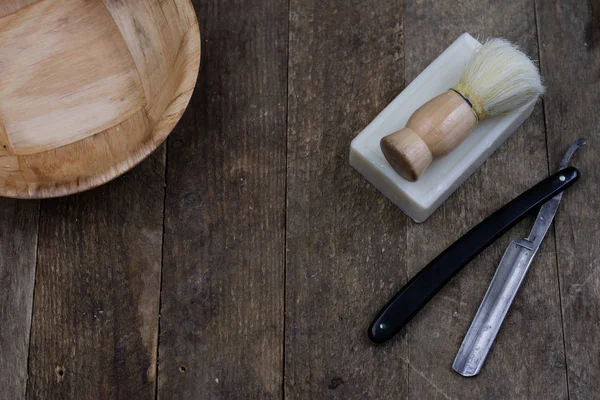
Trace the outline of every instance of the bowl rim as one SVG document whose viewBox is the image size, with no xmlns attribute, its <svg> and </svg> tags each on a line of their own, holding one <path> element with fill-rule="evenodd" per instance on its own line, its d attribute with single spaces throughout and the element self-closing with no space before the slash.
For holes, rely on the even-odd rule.
<svg viewBox="0 0 600 400">
<path fill-rule="evenodd" d="M 132 152 L 131 156 L 97 171 L 84 179 L 78 179 L 59 182 L 54 186 L 32 186 L 28 184 L 23 189 L 9 188 L 0 185 L 0 197 L 19 199 L 46 199 L 62 197 L 84 192 L 97 188 L 125 174 L 135 168 L 153 153 L 162 146 L 186 112 L 196 87 L 199 75 L 202 51 L 199 24 L 195 10 L 191 0 L 183 0 L 188 2 L 190 8 L 193 12 L 192 24 L 184 34 L 182 40 L 186 40 L 186 36 L 190 35 L 184 56 L 188 59 L 197 50 L 197 61 L 184 70 L 180 84 L 174 92 L 179 94 L 178 89 L 190 87 L 171 101 L 155 124 L 151 128 L 151 134 L 146 141 L 140 142 L 140 151 Z M 160 124 L 168 117 L 169 122 Z"/>
</svg>

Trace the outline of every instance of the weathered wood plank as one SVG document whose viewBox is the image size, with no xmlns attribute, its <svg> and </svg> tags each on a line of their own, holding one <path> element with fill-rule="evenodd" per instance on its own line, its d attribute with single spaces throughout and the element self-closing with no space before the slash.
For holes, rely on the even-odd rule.
<svg viewBox="0 0 600 400">
<path fill-rule="evenodd" d="M 239 0 L 224 2 L 199 1 L 196 6 L 203 37 L 203 65 L 197 91 L 188 112 L 169 142 L 162 302 L 160 332 L 158 397 L 162 399 L 281 398 L 282 390 L 285 197 L 286 52 L 288 16 L 287 2 L 268 0 L 249 2 Z"/>
<path fill-rule="evenodd" d="M 600 119 L 597 107 L 600 99 L 600 2 L 591 0 L 586 2 L 536 1 L 541 47 L 541 65 L 548 89 L 545 105 L 550 166 L 556 167 L 568 145 L 578 137 L 587 137 L 589 145 L 581 149 L 571 163 L 580 169 L 582 177 L 579 183 L 565 194 L 555 225 L 566 349 L 568 378 L 570 399 L 597 399 L 600 393 L 600 336 L 598 332 L 600 320 L 600 231 L 598 226 L 600 219 L 600 171 L 598 167 L 598 159 L 600 155 L 599 133 Z"/>
<path fill-rule="evenodd" d="M 451 365 L 503 253 L 510 240 L 527 235 L 534 218 L 529 218 L 495 243 L 444 288 L 408 326 L 408 340 L 410 348 L 410 399 L 479 398 L 493 399 L 508 398 L 567 398 L 563 343 L 553 238 L 550 234 L 537 256 L 500 332 L 479 378 L 465 379 L 452 371 Z M 532 117 L 423 225 L 410 224 L 407 237 L 407 264 L 411 276 L 457 238 L 496 209 L 547 175 L 548 169 L 542 108 L 538 105 Z M 456 2 L 425 1 L 407 2 L 405 7 L 406 81 L 410 81 L 459 35 L 466 31 L 482 40 L 489 36 L 501 36 L 521 45 L 527 53 L 537 58 L 537 37 L 533 2 L 526 0 L 506 2 L 464 0 Z"/>
<path fill-rule="evenodd" d="M 24 201 L 8 199 L 0 199 L 0 380 L 1 398 L 19 400 L 25 398 L 27 375 L 27 364 L 34 288 L 35 268 L 36 264 L 39 205 L 39 201 Z"/>
<path fill-rule="evenodd" d="M 156 154 L 124 177 L 93 191 L 71 197 L 43 201 L 40 222 L 39 246 L 30 355 L 30 375 L 28 385 L 28 399 L 153 399 L 155 394 L 156 356 L 158 333 L 158 313 L 163 222 L 164 182 L 164 151 L 162 147 Z"/>
<path fill-rule="evenodd" d="M 366 339 L 366 328 L 382 303 L 406 277 L 404 257 L 407 218 L 348 165 L 349 142 L 403 89 L 402 2 L 398 0 L 378 0 L 355 2 L 330 2 L 315 0 L 292 0 L 290 12 L 288 164 L 285 389 L 286 399 L 355 398 L 405 398 L 407 391 L 407 345 L 400 340 L 390 346 L 375 348 Z"/>
</svg>

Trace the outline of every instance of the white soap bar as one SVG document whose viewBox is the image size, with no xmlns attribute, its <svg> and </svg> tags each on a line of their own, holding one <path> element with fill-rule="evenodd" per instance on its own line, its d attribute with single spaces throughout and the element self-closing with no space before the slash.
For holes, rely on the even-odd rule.
<svg viewBox="0 0 600 400">
<path fill-rule="evenodd" d="M 417 182 L 409 182 L 400 177 L 387 162 L 380 149 L 380 139 L 387 135 L 404 128 L 411 114 L 429 100 L 451 88 L 458 82 L 467 61 L 473 53 L 481 44 L 468 33 L 464 33 L 412 82 L 352 141 L 350 153 L 350 164 L 383 194 L 416 222 L 424 222 L 533 112 L 534 102 L 506 115 L 484 119 L 469 136 L 466 140 L 448 154 L 433 161 Z"/>
</svg>

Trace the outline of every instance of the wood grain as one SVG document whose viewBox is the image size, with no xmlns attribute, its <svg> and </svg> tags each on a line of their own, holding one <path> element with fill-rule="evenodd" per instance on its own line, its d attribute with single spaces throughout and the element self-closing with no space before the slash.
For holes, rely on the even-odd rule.
<svg viewBox="0 0 600 400">
<path fill-rule="evenodd" d="M 181 30 L 173 30 L 166 19 L 159 2 L 152 1 L 148 2 L 112 0 L 103 0 L 104 4 L 118 27 L 130 53 L 129 59 L 133 61 L 137 68 L 137 72 L 142 84 L 147 103 L 151 105 L 171 73 L 183 35 Z"/>
<path fill-rule="evenodd" d="M 34 286 L 36 259 L 38 219 L 39 213 L 39 201 L 26 202 L 0 198 L 0 276 L 0 387 L 2 391 L 0 397 L 13 400 L 20 400 L 25 398 L 27 375 L 27 366 Z"/>
<path fill-rule="evenodd" d="M 588 138 L 588 146 L 581 148 L 570 163 L 581 171 L 582 178 L 579 183 L 565 194 L 555 223 L 558 266 L 566 347 L 569 395 L 571 399 L 597 399 L 600 392 L 600 336 L 597 331 L 600 324 L 600 233 L 598 226 L 600 219 L 600 172 L 598 168 L 598 158 L 600 154 L 599 134 L 600 120 L 597 110 L 600 97 L 600 4 L 596 1 L 580 2 L 536 1 L 541 48 L 541 65 L 548 89 L 547 97 L 544 103 L 545 109 L 550 165 L 555 168 L 571 142 L 580 137 Z"/>
<path fill-rule="evenodd" d="M 371 121 L 403 88 L 402 1 L 388 0 L 337 3 L 314 0 L 300 1 L 292 0 L 290 11 L 287 228 L 285 386 L 285 397 L 291 399 L 338 399 L 405 398 L 407 394 L 408 348 L 402 339 L 389 346 L 376 348 L 367 342 L 366 330 L 371 320 L 398 283 L 405 281 L 405 241 L 407 218 L 348 165 L 349 145 L 353 137 Z"/>
<path fill-rule="evenodd" d="M 450 152 L 470 134 L 478 124 L 477 116 L 472 108 L 461 95 L 451 89 L 430 100 L 415 111 L 406 123 L 406 127 L 381 139 L 381 149 L 384 155 L 396 172 L 409 181 L 416 181 L 430 164 L 434 158 L 438 158 Z"/>
<path fill-rule="evenodd" d="M 150 124 L 145 111 L 139 110 L 126 120 L 98 134 L 88 137 L 69 146 L 65 146 L 42 153 L 17 157 L 17 167 L 13 172 L 22 176 L 25 181 L 32 182 L 44 182 L 36 186 L 35 193 L 40 193 L 65 195 L 74 190 L 80 190 L 91 181 L 98 185 L 107 181 L 107 177 L 119 174 L 135 165 L 151 152 L 154 146 L 151 133 L 147 129 Z M 100 176 L 96 176 L 94 171 L 105 171 Z M 81 153 L 87 153 L 88 157 L 82 158 Z M 6 187 L 10 187 L 7 182 Z"/>
<path fill-rule="evenodd" d="M 0 118 L 0 156 L 7 157 L 5 156 L 13 155 L 15 154 L 14 149 L 11 143 L 7 133 L 6 128 L 3 121 Z"/>
<path fill-rule="evenodd" d="M 285 193 L 286 54 L 288 14 L 286 2 L 267 0 L 248 2 L 238 1 L 225 2 L 198 1 L 197 10 L 203 32 L 205 61 L 199 84 L 188 113 L 169 141 L 162 301 L 160 330 L 158 395 L 159 399 L 257 399 L 282 398 Z"/>
<path fill-rule="evenodd" d="M 504 251 L 511 239 L 526 236 L 534 221 L 531 217 L 510 231 L 470 264 L 437 295 L 407 327 L 411 362 L 409 398 L 416 399 L 479 398 L 493 399 L 508 398 L 567 398 L 567 390 L 565 377 L 564 354 L 553 236 L 549 235 L 543 244 L 497 338 L 480 376 L 473 379 L 465 379 L 452 371 L 451 365 Z M 523 126 L 423 225 L 409 224 L 407 238 L 407 264 L 411 276 L 466 231 L 499 207 L 548 175 L 548 167 L 542 110 L 539 105 Z M 522 46 L 526 53 L 537 59 L 537 37 L 533 3 L 529 1 L 496 2 L 467 0 L 450 3 L 430 1 L 405 4 L 406 61 L 406 82 L 410 81 L 465 30 L 482 40 L 489 36 L 503 37 Z"/>
<path fill-rule="evenodd" d="M 22 9 L 26 8 L 39 2 L 44 0 L 17 0 L 13 1 L 2 1 L 0 4 L 0 18 L 10 15 L 17 12 Z"/>
<path fill-rule="evenodd" d="M 61 196 L 93 188 L 108 181 L 132 168 L 161 144 L 178 121 L 186 108 L 196 82 L 200 58 L 200 34 L 191 0 L 161 0 L 125 2 L 120 0 L 64 0 L 31 2 L 27 0 L 9 0 L 15 11 L 0 17 L 0 62 L 2 69 L 0 80 L 0 195 L 23 198 L 40 198 Z M 131 124 L 142 112 L 147 123 Z M 123 145 L 106 146 L 107 141 Z M 48 166 L 60 166 L 52 171 Z M 8 9 L 0 5 L 0 12 Z"/>
<path fill-rule="evenodd" d="M 162 149 L 133 172 L 111 184 L 81 195 L 43 202 L 40 223 L 39 250 L 29 367 L 28 399 L 105 399 L 114 398 L 153 399 L 155 392 L 163 216 L 165 153 Z"/>
<path fill-rule="evenodd" d="M 0 111 L 12 144 L 17 154 L 34 154 L 73 143 L 119 123 L 130 116 L 143 106 L 143 92 L 136 68 L 117 27 L 102 2 L 82 0 L 57 0 L 51 2 L 43 1 L 10 16 L 0 19 L 0 46 L 2 50 L 3 71 L 0 81 Z M 76 31 L 78 40 L 72 39 Z"/>
</svg>

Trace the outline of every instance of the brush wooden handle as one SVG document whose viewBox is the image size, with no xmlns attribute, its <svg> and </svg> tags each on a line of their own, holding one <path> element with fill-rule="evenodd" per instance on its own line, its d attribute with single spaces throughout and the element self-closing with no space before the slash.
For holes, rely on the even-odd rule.
<svg viewBox="0 0 600 400">
<path fill-rule="evenodd" d="M 416 181 L 434 159 L 447 153 L 453 149 L 472 132 L 477 124 L 478 120 L 469 103 L 456 92 L 450 90 L 427 102 L 412 114 L 405 128 L 383 138 L 380 143 L 381 150 L 390 164 L 401 176 L 410 181 Z"/>
</svg>

